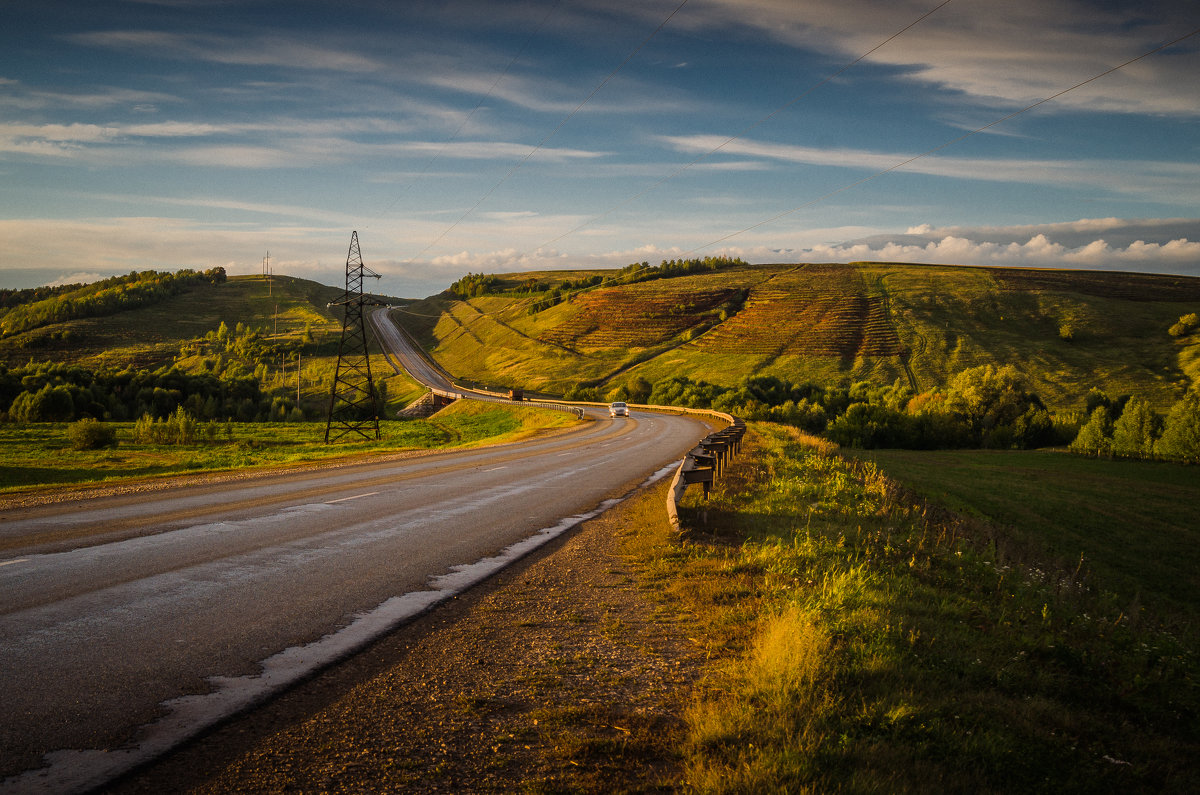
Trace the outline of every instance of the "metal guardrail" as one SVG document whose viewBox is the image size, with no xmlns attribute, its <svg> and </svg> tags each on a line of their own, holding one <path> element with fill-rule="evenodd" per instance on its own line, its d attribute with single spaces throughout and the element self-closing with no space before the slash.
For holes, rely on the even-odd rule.
<svg viewBox="0 0 1200 795">
<path fill-rule="evenodd" d="M 667 514 L 673 530 L 677 533 L 683 531 L 678 512 L 678 506 L 688 485 L 701 484 L 706 499 L 713 484 L 731 457 L 740 451 L 742 439 L 747 429 L 743 420 L 717 412 L 704 412 L 726 418 L 731 423 L 726 429 L 709 434 L 682 461 L 669 488 L 666 503 Z"/>
<path fill-rule="evenodd" d="M 470 399 L 514 405 L 530 406 L 571 413 L 581 420 L 584 415 L 584 411 L 581 407 L 562 403 L 524 400 L 520 401 L 514 401 L 503 394 L 465 388 L 461 391 L 451 391 L 432 388 L 429 390 L 435 395 L 449 400 Z"/>
</svg>

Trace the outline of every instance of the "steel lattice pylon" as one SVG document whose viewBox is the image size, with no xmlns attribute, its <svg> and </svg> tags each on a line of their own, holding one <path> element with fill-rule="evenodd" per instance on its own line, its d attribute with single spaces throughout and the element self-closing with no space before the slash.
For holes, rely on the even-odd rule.
<svg viewBox="0 0 1200 795">
<path fill-rule="evenodd" d="M 346 286 L 342 298 L 329 306 L 342 305 L 345 309 L 343 328 L 338 359 L 331 395 L 325 442 L 332 443 L 351 433 L 356 433 L 366 439 L 380 439 L 377 398 L 371 374 L 363 306 L 377 301 L 364 299 L 362 286 L 364 277 L 381 278 L 363 265 L 357 234 L 353 231 L 346 264 Z"/>
</svg>

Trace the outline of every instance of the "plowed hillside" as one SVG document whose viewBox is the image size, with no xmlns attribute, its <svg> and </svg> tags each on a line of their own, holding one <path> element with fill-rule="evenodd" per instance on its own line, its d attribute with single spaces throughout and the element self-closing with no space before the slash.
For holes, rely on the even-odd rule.
<svg viewBox="0 0 1200 795">
<path fill-rule="evenodd" d="M 502 275 L 499 292 L 461 301 L 446 293 L 416 303 L 395 315 L 451 373 L 483 383 L 562 393 L 577 383 L 611 389 L 637 376 L 652 381 L 678 375 L 730 386 L 756 374 L 830 383 L 903 380 L 920 390 L 936 386 L 964 368 L 989 363 L 1019 365 L 1053 407 L 1076 408 L 1093 385 L 1115 394 L 1140 394 L 1165 408 L 1187 385 L 1200 382 L 1200 342 L 1168 336 L 1167 329 L 1183 314 L 1200 311 L 1200 278 L 1092 271 L 1002 269 L 881 263 L 737 266 L 710 273 L 567 290 L 559 303 L 544 309 L 548 289 L 595 274 L 613 278 L 617 272 L 550 272 Z M 517 291 L 535 281 L 547 289 L 533 294 Z"/>
</svg>

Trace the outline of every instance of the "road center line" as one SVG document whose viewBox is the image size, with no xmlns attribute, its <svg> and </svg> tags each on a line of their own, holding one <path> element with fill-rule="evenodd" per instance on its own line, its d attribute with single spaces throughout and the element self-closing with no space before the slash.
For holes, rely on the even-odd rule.
<svg viewBox="0 0 1200 795">
<path fill-rule="evenodd" d="M 502 470 L 507 468 L 507 465 L 503 466 L 502 466 L 486 469 L 482 471 L 486 472 L 490 472 Z"/>
<path fill-rule="evenodd" d="M 334 504 L 342 502 L 354 500 L 375 495 L 380 492 L 371 492 L 367 493 L 339 499 L 327 501 L 325 504 Z"/>
</svg>

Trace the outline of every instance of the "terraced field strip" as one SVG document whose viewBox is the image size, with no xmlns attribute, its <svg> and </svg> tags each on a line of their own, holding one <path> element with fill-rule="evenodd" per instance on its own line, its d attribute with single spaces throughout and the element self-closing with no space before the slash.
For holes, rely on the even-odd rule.
<svg viewBox="0 0 1200 795">
<path fill-rule="evenodd" d="M 753 289 L 743 310 L 699 339 L 696 344 L 702 349 L 742 354 L 819 356 L 823 357 L 896 356 L 904 352 L 904 348 L 892 324 L 882 297 L 868 294 L 864 281 L 855 267 L 842 265 L 814 265 L 783 274 L 767 283 Z"/>
<path fill-rule="evenodd" d="M 540 335 L 539 339 L 548 343 L 576 348 L 629 348 L 654 346 L 716 317 L 719 308 L 733 297 L 737 290 L 733 288 L 722 288 L 687 291 L 676 289 L 679 285 L 656 282 L 650 285 L 597 290 L 574 299 L 579 308 L 570 319 Z"/>
</svg>

